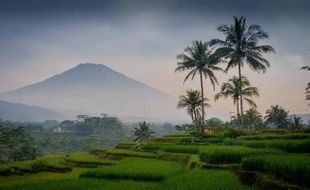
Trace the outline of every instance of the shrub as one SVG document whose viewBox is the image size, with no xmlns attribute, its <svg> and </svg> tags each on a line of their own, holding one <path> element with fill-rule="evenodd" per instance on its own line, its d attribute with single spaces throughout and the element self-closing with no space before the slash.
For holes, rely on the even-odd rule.
<svg viewBox="0 0 310 190">
<path fill-rule="evenodd" d="M 157 160 L 153 159 L 137 158 L 127 158 L 120 161 L 120 163 L 115 165 L 111 166 L 100 167 L 92 170 L 87 171 L 81 174 L 80 177 L 107 179 L 118 180 L 125 180 L 132 179 L 130 180 L 153 181 L 161 181 L 170 176 L 183 172 L 184 168 L 179 164 L 172 162 Z"/>
<path fill-rule="evenodd" d="M 242 168 L 246 170 L 260 171 L 272 174 L 279 178 L 296 184 L 305 186 L 310 187 L 310 157 L 301 155 L 262 155 L 258 156 L 254 156 L 245 158 L 242 159 Z"/>
<path fill-rule="evenodd" d="M 242 158 L 248 156 L 253 155 L 266 154 L 279 153 L 280 151 L 273 150 L 269 149 L 254 149 L 246 147 L 236 146 L 211 146 L 200 150 L 200 154 L 199 155 L 201 160 L 212 164 L 225 164 L 236 163 L 240 163 Z"/>
</svg>

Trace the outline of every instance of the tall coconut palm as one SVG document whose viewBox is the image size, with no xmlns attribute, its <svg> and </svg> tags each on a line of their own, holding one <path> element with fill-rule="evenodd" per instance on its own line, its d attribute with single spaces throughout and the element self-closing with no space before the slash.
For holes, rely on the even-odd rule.
<svg viewBox="0 0 310 190">
<path fill-rule="evenodd" d="M 306 96 L 305 99 L 308 100 L 310 100 L 310 83 L 309 81 L 305 90 L 307 91 L 305 92 Z M 308 71 L 310 71 L 310 66 L 304 66 L 300 68 Z M 308 105 L 310 106 L 310 102 Z"/>
<path fill-rule="evenodd" d="M 187 90 L 186 93 L 186 95 L 182 95 L 179 97 L 179 101 L 177 107 L 178 108 L 186 108 L 187 112 L 191 117 L 193 123 L 197 123 L 198 119 L 200 114 L 202 101 L 200 92 L 197 90 Z M 204 99 L 204 107 L 210 107 L 210 106 L 206 101 L 209 99 L 205 98 Z"/>
<path fill-rule="evenodd" d="M 280 106 L 276 105 L 277 106 L 271 106 L 271 108 L 266 111 L 265 122 L 267 125 L 270 124 L 271 124 L 277 127 L 278 128 L 284 128 L 288 127 L 288 112 Z"/>
<path fill-rule="evenodd" d="M 238 73 L 240 80 L 242 76 L 241 69 L 245 63 L 252 69 L 258 72 L 262 71 L 265 72 L 266 68 L 270 66 L 269 61 L 263 57 L 262 53 L 275 52 L 274 48 L 268 45 L 257 45 L 260 40 L 269 39 L 269 34 L 262 30 L 261 26 L 257 25 L 253 25 L 247 26 L 245 17 L 234 17 L 234 23 L 230 25 L 221 25 L 216 29 L 225 35 L 225 40 L 214 39 L 209 42 L 211 46 L 217 46 L 216 55 L 223 58 L 227 60 L 227 64 L 226 71 L 234 67 L 238 67 Z M 243 116 L 243 100 L 241 91 L 241 87 L 239 87 L 240 95 L 240 100 L 241 116 Z M 241 118 L 241 122 L 243 122 L 242 117 Z"/>
<path fill-rule="evenodd" d="M 137 141 L 145 141 L 154 136 L 152 135 L 156 133 L 150 129 L 150 124 L 149 124 L 144 121 L 142 122 L 137 123 L 139 124 L 139 128 L 135 127 L 134 135 L 138 137 L 134 140 Z"/>
<path fill-rule="evenodd" d="M 242 97 L 244 101 L 245 101 L 252 107 L 256 108 L 255 102 L 250 98 L 259 96 L 258 90 L 257 87 L 252 87 L 249 81 L 246 77 L 242 76 L 240 81 L 239 77 L 234 76 L 234 77 L 230 79 L 226 82 L 222 84 L 221 89 L 221 91 L 215 95 L 214 99 L 217 100 L 222 97 L 226 98 L 231 97 L 233 100 L 234 105 L 236 105 L 238 119 L 240 120 L 239 103 Z M 240 93 L 240 87 L 241 89 L 241 96 Z"/>
<path fill-rule="evenodd" d="M 215 71 L 223 70 L 216 65 L 221 61 L 218 57 L 213 55 L 214 52 L 208 48 L 208 44 L 201 41 L 194 41 L 190 47 L 188 47 L 184 50 L 185 52 L 177 56 L 178 61 L 177 64 L 176 72 L 181 71 L 190 71 L 187 75 L 184 80 L 184 84 L 190 77 L 193 81 L 197 73 L 200 78 L 201 97 L 202 123 L 203 126 L 204 122 L 205 112 L 204 109 L 204 91 L 203 78 L 207 79 L 207 77 L 215 90 L 215 84 L 219 84 L 214 72 Z"/>
</svg>

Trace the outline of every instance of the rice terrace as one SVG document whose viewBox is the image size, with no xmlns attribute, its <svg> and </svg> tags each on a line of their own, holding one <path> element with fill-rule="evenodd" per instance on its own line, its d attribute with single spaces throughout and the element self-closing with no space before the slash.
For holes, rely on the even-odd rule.
<svg viewBox="0 0 310 190">
<path fill-rule="evenodd" d="M 310 2 L 306 0 L 247 0 L 223 1 L 149 0 L 65 0 L 0 0 L 0 66 L 0 190 L 220 190 L 310 190 L 310 40 L 307 36 L 310 26 Z"/>
</svg>

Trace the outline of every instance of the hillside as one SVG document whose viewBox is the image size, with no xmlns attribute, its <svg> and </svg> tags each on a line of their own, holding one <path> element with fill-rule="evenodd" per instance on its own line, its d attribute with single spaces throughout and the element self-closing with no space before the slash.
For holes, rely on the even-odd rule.
<svg viewBox="0 0 310 190">
<path fill-rule="evenodd" d="M 140 82 L 130 78 L 103 65 L 86 63 L 87 64 L 81 64 L 71 69 L 40 82 L 1 94 L 0 99 L 8 101 L 18 102 L 36 106 L 40 106 L 60 111 L 67 114 L 75 115 L 80 113 L 87 114 L 95 114 L 106 113 L 111 115 L 124 116 L 131 116 L 164 118 L 181 118 L 183 115 L 176 109 L 177 99 L 150 87 Z"/>
<path fill-rule="evenodd" d="M 32 122 L 36 121 L 36 122 L 48 120 L 62 120 L 66 117 L 65 116 L 54 111 L 44 108 L 35 106 L 31 106 L 19 103 L 15 103 L 3 101 L 0 101 L 0 117 L 2 120 L 19 121 Z"/>
<path fill-rule="evenodd" d="M 0 190 L 6 190 L 18 189 L 23 190 L 42 189 L 51 190 L 60 189 L 91 190 L 103 188 L 109 190 L 121 189 L 132 190 L 155 190 L 159 189 L 172 190 L 202 190 L 206 189 L 219 190 L 227 189 L 232 190 L 277 189 L 307 190 L 310 186 L 309 175 L 310 170 L 309 145 L 309 133 L 295 132 L 287 130 L 270 130 L 263 133 L 259 131 L 249 132 L 234 139 L 229 138 L 229 133 L 223 136 L 223 131 L 216 132 L 210 137 L 199 138 L 189 135 L 173 135 L 150 139 L 145 142 L 121 142 L 114 148 L 96 148 L 88 152 L 75 152 L 64 155 L 50 155 L 32 160 L 13 162 L 0 165 Z"/>
</svg>

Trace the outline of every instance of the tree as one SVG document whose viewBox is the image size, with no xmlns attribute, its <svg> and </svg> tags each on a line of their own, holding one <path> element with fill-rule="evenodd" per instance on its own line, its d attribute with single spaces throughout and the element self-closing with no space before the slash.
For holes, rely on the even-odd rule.
<svg viewBox="0 0 310 190">
<path fill-rule="evenodd" d="M 253 25 L 247 26 L 245 17 L 234 17 L 234 23 L 230 25 L 221 25 L 216 29 L 225 35 L 225 40 L 214 39 L 209 42 L 211 46 L 215 46 L 219 47 L 215 50 L 216 57 L 220 57 L 227 60 L 227 64 L 226 71 L 237 66 L 240 81 L 242 77 L 241 70 L 245 62 L 251 69 L 258 72 L 262 71 L 265 72 L 266 68 L 270 66 L 269 61 L 263 57 L 262 53 L 275 52 L 274 48 L 268 45 L 257 45 L 260 40 L 269 39 L 269 34 L 262 30 L 261 26 L 257 25 Z M 243 100 L 241 90 L 242 92 L 241 85 L 239 88 L 240 94 L 241 124 L 243 124 Z"/>
<path fill-rule="evenodd" d="M 226 82 L 222 84 L 221 89 L 221 91 L 215 95 L 214 99 L 217 100 L 222 97 L 226 98 L 231 97 L 233 100 L 234 105 L 236 105 L 237 113 L 237 117 L 239 121 L 240 119 L 240 115 L 239 108 L 240 104 L 239 104 L 241 96 L 250 106 L 256 108 L 256 104 L 255 103 L 251 98 L 254 96 L 259 96 L 258 90 L 257 87 L 252 87 L 249 81 L 246 77 L 242 76 L 241 79 L 235 76 L 234 77 L 230 79 Z M 240 94 L 240 90 L 241 88 L 241 92 L 242 96 Z"/>
<path fill-rule="evenodd" d="M 179 101 L 177 107 L 178 108 L 187 108 L 187 112 L 191 117 L 193 123 L 197 123 L 198 121 L 201 109 L 202 99 L 200 92 L 197 90 L 187 90 L 186 93 L 186 95 L 182 95 L 179 97 Z M 204 103 L 204 107 L 209 107 L 211 106 L 207 103 L 205 102 L 209 99 L 205 98 L 204 97 L 203 105 Z"/>
<path fill-rule="evenodd" d="M 38 154 L 39 153 L 37 148 L 33 145 L 33 139 L 27 131 L 22 127 L 17 127 L 12 123 L 0 123 L 0 163 L 3 162 L 7 162 L 20 160 L 24 160 L 35 159 L 35 158 Z"/>
<path fill-rule="evenodd" d="M 277 127 L 278 128 L 287 128 L 289 123 L 288 120 L 288 112 L 280 106 L 276 105 L 277 106 L 271 106 L 271 108 L 266 111 L 265 122 L 267 125 L 271 124 Z"/>
<path fill-rule="evenodd" d="M 302 118 L 295 115 L 292 115 L 290 119 L 290 124 L 291 128 L 295 129 L 299 129 L 305 126 L 303 122 Z"/>
<path fill-rule="evenodd" d="M 308 100 L 310 100 L 310 83 L 309 81 L 305 90 L 307 91 L 305 92 L 306 96 L 305 99 Z M 310 66 L 304 66 L 300 68 L 308 71 L 310 71 Z M 309 106 L 310 104 L 310 103 L 308 104 Z"/>
<path fill-rule="evenodd" d="M 255 129 L 261 128 L 263 125 L 263 118 L 261 114 L 254 108 L 251 108 L 245 112 L 244 117 L 244 125 L 248 127 L 250 130 Z"/>
<path fill-rule="evenodd" d="M 218 84 L 218 81 L 213 71 L 218 71 L 223 70 L 216 65 L 220 62 L 220 59 L 213 55 L 213 50 L 209 49 L 207 43 L 200 41 L 194 41 L 191 47 L 187 47 L 184 51 L 186 52 L 177 56 L 178 61 L 177 64 L 176 72 L 181 71 L 189 71 L 183 82 L 186 82 L 190 78 L 193 80 L 197 74 L 199 74 L 200 80 L 201 96 L 202 124 L 203 126 L 205 113 L 204 108 L 204 95 L 203 76 L 205 79 L 209 78 L 214 90 L 215 88 L 215 84 Z"/>
<path fill-rule="evenodd" d="M 138 137 L 133 141 L 139 141 L 141 142 L 146 141 L 150 138 L 154 136 L 152 135 L 156 133 L 155 132 L 151 130 L 149 126 L 151 125 L 149 124 L 144 121 L 143 122 L 139 122 L 139 128 L 135 127 L 134 135 Z"/>
<path fill-rule="evenodd" d="M 209 127 L 211 127 L 215 129 L 219 129 L 221 128 L 223 123 L 224 123 L 221 119 L 213 117 L 214 118 L 211 118 L 207 120 L 206 121 L 206 125 Z"/>
</svg>

